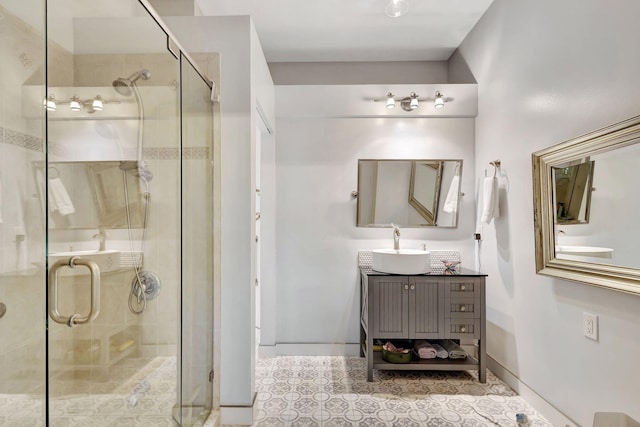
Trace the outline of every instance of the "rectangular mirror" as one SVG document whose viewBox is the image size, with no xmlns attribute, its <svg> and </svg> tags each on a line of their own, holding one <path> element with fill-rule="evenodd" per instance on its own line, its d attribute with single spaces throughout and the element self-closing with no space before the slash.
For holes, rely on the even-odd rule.
<svg viewBox="0 0 640 427">
<path fill-rule="evenodd" d="M 640 116 L 590 133 L 537 152 L 533 153 L 536 263 L 538 273 L 628 292 L 640 294 L 640 260 L 637 256 L 637 244 L 640 234 L 634 214 L 640 205 L 640 196 L 633 186 L 640 178 Z M 594 174 L 596 164 L 598 173 Z"/>
<path fill-rule="evenodd" d="M 144 195 L 147 190 L 143 187 L 144 179 L 150 172 L 137 168 L 138 162 L 110 161 L 91 161 L 87 162 L 50 162 L 46 175 L 43 162 L 34 162 L 33 168 L 39 196 L 44 210 L 46 192 L 49 198 L 48 228 L 65 229 L 128 228 L 128 216 L 133 229 L 142 227 L 144 212 Z M 127 205 L 130 209 L 127 216 Z M 48 185 L 44 180 L 48 178 Z"/>
<path fill-rule="evenodd" d="M 460 178 L 462 170 L 462 160 L 413 159 L 403 160 L 360 159 L 358 163 L 358 192 L 357 227 L 390 227 L 392 223 L 404 227 L 457 227 L 460 192 Z"/>
</svg>

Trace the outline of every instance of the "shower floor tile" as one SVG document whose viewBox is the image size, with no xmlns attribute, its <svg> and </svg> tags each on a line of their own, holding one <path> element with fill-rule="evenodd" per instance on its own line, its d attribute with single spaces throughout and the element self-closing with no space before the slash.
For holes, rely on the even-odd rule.
<svg viewBox="0 0 640 427">
<path fill-rule="evenodd" d="M 128 358 L 109 368 L 104 381 L 93 382 L 82 372 L 66 372 L 51 380 L 50 421 L 51 427 L 145 427 L 172 427 L 176 425 L 172 419 L 172 409 L 176 402 L 176 380 L 177 370 L 175 357 L 158 357 L 154 358 Z M 42 404 L 42 397 L 26 394 L 16 395 L 0 395 L 0 425 L 15 426 L 42 426 L 43 416 L 35 418 L 33 412 L 23 411 L 15 411 L 17 407 L 29 407 Z"/>
</svg>

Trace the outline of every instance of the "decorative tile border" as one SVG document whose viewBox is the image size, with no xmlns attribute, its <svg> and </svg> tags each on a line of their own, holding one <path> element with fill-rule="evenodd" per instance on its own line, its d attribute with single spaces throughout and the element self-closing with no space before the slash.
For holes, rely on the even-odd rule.
<svg viewBox="0 0 640 427">
<path fill-rule="evenodd" d="M 148 147 L 143 149 L 143 158 L 149 160 L 174 160 L 178 159 L 180 150 L 179 148 L 170 148 Z M 209 147 L 182 147 L 182 155 L 183 159 L 196 160 L 206 160 L 210 158 L 210 151 Z"/>
<path fill-rule="evenodd" d="M 44 148 L 43 139 L 20 132 L 5 128 L 0 126 L 0 143 L 10 144 L 30 150 L 42 152 Z M 143 158 L 150 160 L 177 160 L 180 149 L 175 148 L 146 147 L 143 151 Z M 182 158 L 186 160 L 209 160 L 211 151 L 209 147 L 182 147 Z M 48 145 L 48 153 L 58 155 L 62 154 L 60 144 L 53 142 Z"/>
<path fill-rule="evenodd" d="M 13 145 L 31 150 L 43 152 L 43 142 L 42 138 L 35 137 L 24 133 L 5 128 L 0 127 L 2 138 L 0 139 L 0 143 L 4 143 Z"/>
</svg>

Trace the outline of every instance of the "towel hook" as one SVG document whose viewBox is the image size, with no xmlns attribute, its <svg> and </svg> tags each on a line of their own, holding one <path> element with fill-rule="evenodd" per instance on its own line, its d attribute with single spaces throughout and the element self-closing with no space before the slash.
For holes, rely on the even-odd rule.
<svg viewBox="0 0 640 427">
<path fill-rule="evenodd" d="M 492 176 L 496 177 L 497 170 L 499 169 L 501 165 L 501 161 L 499 159 L 490 162 L 490 165 L 494 166 L 494 175 Z M 486 176 L 486 173 L 485 174 Z"/>
</svg>

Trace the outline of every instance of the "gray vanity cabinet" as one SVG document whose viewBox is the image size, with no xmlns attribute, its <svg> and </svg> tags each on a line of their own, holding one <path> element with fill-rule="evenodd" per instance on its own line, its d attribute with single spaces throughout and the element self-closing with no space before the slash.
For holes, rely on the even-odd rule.
<svg viewBox="0 0 640 427">
<path fill-rule="evenodd" d="M 372 288 L 373 318 L 372 333 L 374 337 L 384 337 L 388 339 L 406 339 L 410 338 L 425 339 L 434 339 L 438 338 L 443 319 L 442 315 L 443 311 L 440 306 L 443 302 L 442 296 L 444 291 L 442 281 L 437 278 L 425 276 L 378 276 L 372 278 L 373 284 Z"/>
<path fill-rule="evenodd" d="M 362 268 L 361 280 L 361 355 L 367 358 L 367 380 L 372 381 L 374 369 L 397 370 L 477 370 L 480 382 L 486 382 L 485 301 L 485 276 L 477 273 L 453 276 L 433 274 L 407 276 L 378 273 L 370 269 Z M 476 345 L 476 353 L 462 360 L 440 359 L 415 360 L 406 364 L 394 364 L 383 361 L 380 352 L 373 352 L 373 340 L 404 340 L 406 339 L 459 339 Z"/>
</svg>

